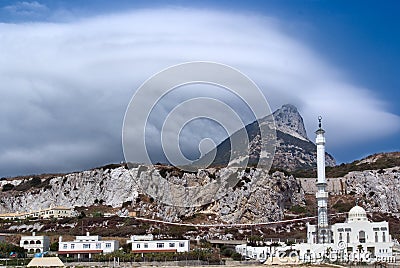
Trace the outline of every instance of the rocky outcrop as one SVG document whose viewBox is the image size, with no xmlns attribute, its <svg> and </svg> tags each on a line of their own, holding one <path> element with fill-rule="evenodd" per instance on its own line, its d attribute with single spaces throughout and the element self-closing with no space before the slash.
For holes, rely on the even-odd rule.
<svg viewBox="0 0 400 268">
<path fill-rule="evenodd" d="M 10 212 L 36 210 L 46 208 L 53 206 L 65 206 L 69 207 L 88 206 L 100 201 L 115 207 L 121 206 L 124 201 L 131 200 L 138 196 L 138 187 L 133 180 L 128 170 L 122 167 L 114 169 L 97 169 L 86 171 L 73 173 L 47 179 L 47 184 L 43 187 L 37 187 L 34 185 L 29 189 L 18 190 L 18 185 L 23 185 L 28 183 L 35 178 L 15 179 L 11 182 L 17 186 L 14 190 L 3 192 L 0 198 L 0 212 Z M 9 182 L 2 181 L 2 186 Z"/>
<path fill-rule="evenodd" d="M 260 132 L 259 125 L 264 129 L 264 133 L 271 133 L 270 128 L 276 128 L 276 136 L 264 137 L 264 144 L 276 144 L 276 148 L 273 156 L 272 168 L 288 171 L 293 171 L 303 169 L 316 168 L 316 146 L 312 141 L 308 139 L 303 120 L 296 107 L 287 103 L 273 113 L 273 121 L 270 115 L 246 126 L 245 129 L 248 135 L 250 148 L 249 164 L 254 166 L 258 164 L 260 149 Z M 231 158 L 230 138 L 228 138 L 217 146 L 214 164 L 218 166 L 222 165 L 226 166 Z M 326 153 L 326 166 L 335 166 L 337 161 L 328 153 Z"/>
<path fill-rule="evenodd" d="M 356 195 L 364 203 L 362 204 L 368 211 L 385 212 L 389 212 L 400 213 L 400 167 L 391 168 L 377 170 L 355 171 L 351 172 L 344 177 L 346 184 L 346 190 L 348 194 Z"/>
<path fill-rule="evenodd" d="M 276 129 L 282 132 L 290 135 L 296 138 L 303 140 L 308 141 L 308 138 L 304 124 L 303 119 L 295 106 L 290 104 L 286 104 L 279 109 L 274 112 L 273 115 L 275 121 Z"/>
<path fill-rule="evenodd" d="M 154 176 L 161 180 L 168 180 L 178 184 L 184 179 L 192 178 L 194 184 L 220 179 L 233 172 L 227 169 L 217 170 L 213 169 L 208 171 L 201 170 L 196 174 L 183 175 L 174 173 L 168 169 L 164 170 L 160 167 L 149 167 L 139 166 L 130 170 L 122 166 L 114 169 L 97 169 L 69 174 L 48 179 L 45 187 L 33 187 L 25 191 L 11 190 L 3 193 L 0 199 L 0 212 L 10 212 L 36 210 L 53 206 L 86 207 L 98 203 L 120 208 L 124 203 L 129 203 L 131 209 L 140 211 L 141 216 L 149 218 L 158 218 L 170 221 L 176 221 L 202 213 L 213 214 L 222 222 L 241 222 L 272 221 L 281 219 L 285 209 L 295 204 L 304 204 L 304 194 L 299 184 L 295 178 L 286 176 L 279 171 L 271 175 L 260 169 L 246 169 L 237 174 L 239 180 L 219 199 L 203 206 L 190 208 L 169 206 L 160 202 L 157 198 L 151 197 L 142 192 L 139 181 L 145 181 Z M 14 179 L 13 183 L 17 185 L 26 184 L 30 179 Z M 2 180 L 2 184 L 8 183 Z M 175 189 L 167 189 L 173 192 Z"/>
<path fill-rule="evenodd" d="M 177 207 L 166 205 L 155 198 L 145 194 L 141 189 L 140 181 L 147 181 L 152 175 L 161 180 L 167 180 L 179 185 L 184 180 L 188 185 L 201 184 L 215 180 L 223 179 L 235 172 L 229 169 L 216 169 L 200 170 L 196 173 L 183 173 L 166 166 L 139 166 L 130 170 L 123 166 L 111 168 L 101 168 L 38 180 L 37 177 L 6 180 L 0 181 L 1 188 L 7 184 L 15 185 L 13 189 L 3 192 L 0 198 L 0 213 L 35 210 L 53 206 L 86 207 L 99 203 L 117 208 L 123 207 L 138 211 L 142 217 L 160 219 L 177 222 L 183 219 L 192 218 L 202 214 L 213 215 L 213 221 L 233 223 L 263 222 L 274 221 L 282 219 L 286 210 L 295 205 L 305 206 L 305 193 L 315 193 L 315 178 L 297 179 L 280 172 L 275 172 L 271 175 L 261 169 L 248 168 L 237 173 L 238 179 L 235 184 L 216 200 L 207 204 L 197 207 Z M 400 166 L 385 169 L 358 171 L 353 171 L 342 177 L 332 179 L 328 179 L 328 189 L 331 195 L 353 196 L 353 200 L 358 199 L 361 205 L 369 211 L 400 213 Z M 168 190 L 174 193 L 174 188 Z"/>
<path fill-rule="evenodd" d="M 400 213 L 400 167 L 394 167 L 392 168 L 374 170 L 352 171 L 342 177 L 332 178 L 327 178 L 327 190 L 330 195 L 343 196 L 351 197 L 350 200 L 357 200 L 368 212 L 383 212 Z M 315 178 L 301 178 L 298 179 L 305 194 L 310 194 L 314 195 L 317 190 L 315 182 Z"/>
</svg>

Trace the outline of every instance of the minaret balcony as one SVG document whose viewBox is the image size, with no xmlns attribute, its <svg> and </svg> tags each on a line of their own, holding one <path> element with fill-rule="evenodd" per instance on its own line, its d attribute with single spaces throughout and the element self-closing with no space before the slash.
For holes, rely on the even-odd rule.
<svg viewBox="0 0 400 268">
<path fill-rule="evenodd" d="M 316 194 L 316 198 L 319 199 L 326 198 L 327 200 L 328 196 L 328 192 L 317 192 Z"/>
</svg>

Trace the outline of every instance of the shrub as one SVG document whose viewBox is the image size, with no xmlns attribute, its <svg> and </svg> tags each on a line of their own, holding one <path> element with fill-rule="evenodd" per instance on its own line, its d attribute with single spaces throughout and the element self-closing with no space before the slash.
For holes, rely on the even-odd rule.
<svg viewBox="0 0 400 268">
<path fill-rule="evenodd" d="M 231 257 L 233 260 L 238 261 L 242 260 L 242 255 L 236 252 L 232 254 Z"/>
<path fill-rule="evenodd" d="M 299 205 L 295 205 L 293 206 L 289 209 L 290 211 L 298 214 L 302 214 L 307 212 L 307 208 Z"/>
<path fill-rule="evenodd" d="M 59 247 L 59 242 L 54 242 L 52 243 L 51 243 L 50 247 L 50 251 L 58 251 Z"/>
<path fill-rule="evenodd" d="M 235 253 L 233 249 L 229 248 L 226 248 L 222 250 L 221 253 L 223 256 L 230 257 Z"/>
<path fill-rule="evenodd" d="M 14 188 L 14 185 L 9 183 L 8 183 L 4 185 L 3 184 L 2 191 L 5 192 L 11 190 L 15 189 Z"/>
</svg>

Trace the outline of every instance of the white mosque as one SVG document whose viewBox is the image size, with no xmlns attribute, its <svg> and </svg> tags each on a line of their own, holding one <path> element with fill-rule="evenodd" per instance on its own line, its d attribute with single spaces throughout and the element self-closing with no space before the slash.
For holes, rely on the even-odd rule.
<svg viewBox="0 0 400 268">
<path fill-rule="evenodd" d="M 390 235 L 389 230 L 389 226 L 387 221 L 377 222 L 372 222 L 368 220 L 366 211 L 361 207 L 357 205 L 352 208 L 348 213 L 347 222 L 330 225 L 328 221 L 328 193 L 326 189 L 327 184 L 325 174 L 325 132 L 322 128 L 321 119 L 319 116 L 319 127 L 316 132 L 317 158 L 317 190 L 316 197 L 318 209 L 317 215 L 318 219 L 316 225 L 307 224 L 307 242 L 290 246 L 291 256 L 297 258 L 301 261 L 306 262 L 317 262 L 329 259 L 333 261 L 381 261 L 390 262 L 394 261 L 393 252 L 393 248 L 395 244 Z M 236 251 L 253 259 L 267 259 L 269 256 L 278 255 L 289 251 L 289 246 L 276 248 L 271 252 L 271 247 L 249 247 L 245 245 L 240 245 L 236 247 Z"/>
</svg>

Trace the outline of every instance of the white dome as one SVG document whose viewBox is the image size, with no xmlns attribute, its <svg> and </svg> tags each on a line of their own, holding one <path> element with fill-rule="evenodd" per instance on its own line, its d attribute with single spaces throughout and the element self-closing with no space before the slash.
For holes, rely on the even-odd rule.
<svg viewBox="0 0 400 268">
<path fill-rule="evenodd" d="M 349 211 L 348 216 L 348 222 L 357 221 L 364 221 L 368 220 L 367 218 L 367 214 L 364 208 L 360 207 L 361 206 L 356 205 Z"/>
</svg>

